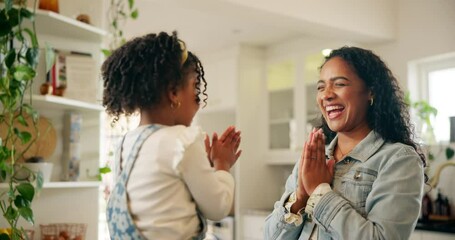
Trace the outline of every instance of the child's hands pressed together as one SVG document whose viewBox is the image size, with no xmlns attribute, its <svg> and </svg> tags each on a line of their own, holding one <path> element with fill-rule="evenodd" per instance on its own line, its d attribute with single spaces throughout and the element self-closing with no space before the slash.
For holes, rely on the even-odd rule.
<svg viewBox="0 0 455 240">
<path fill-rule="evenodd" d="M 211 143 L 208 134 L 205 139 L 205 144 L 207 155 L 211 165 L 217 170 L 223 170 L 228 171 L 235 163 L 241 154 L 242 151 L 239 148 L 241 140 L 240 131 L 236 131 L 235 126 L 229 126 L 219 138 L 217 132 L 213 133 Z"/>
</svg>

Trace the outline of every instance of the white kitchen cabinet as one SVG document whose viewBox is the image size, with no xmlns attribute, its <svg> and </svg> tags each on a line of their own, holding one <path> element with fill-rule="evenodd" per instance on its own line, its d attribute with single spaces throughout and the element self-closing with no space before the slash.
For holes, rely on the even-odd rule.
<svg viewBox="0 0 455 240">
<path fill-rule="evenodd" d="M 43 96 L 39 95 L 39 87 L 46 79 L 44 56 L 42 51 L 37 73 L 37 77 L 32 88 L 32 106 L 38 111 L 40 115 L 49 119 L 57 134 L 57 142 L 56 149 L 50 158 L 44 160 L 54 164 L 50 182 L 44 184 L 43 188 L 35 198 L 32 204 L 35 217 L 35 226 L 31 226 L 21 220 L 20 225 L 27 229 L 35 229 L 35 239 L 40 239 L 40 224 L 61 223 L 87 223 L 86 239 L 98 239 L 98 228 L 100 183 L 95 176 L 98 172 L 101 159 L 104 155 L 101 138 L 104 121 L 102 113 L 104 109 L 99 103 L 93 102 L 88 103 L 80 100 L 48 95 Z M 38 38 L 41 48 L 47 44 L 56 49 L 90 54 L 97 64 L 101 64 L 101 44 L 106 34 L 104 30 L 49 11 L 37 10 L 35 21 Z M 64 114 L 69 111 L 82 114 L 82 125 L 80 133 L 80 176 L 77 182 L 61 182 L 63 168 L 62 159 L 64 154 L 62 141 L 64 126 Z M 98 78 L 89 80 L 100 86 Z M 0 222 L 0 227 L 7 227 L 3 219 Z M 6 189 L 6 184 L 2 183 L 0 188 Z M 24 101 L 30 101 L 29 94 Z"/>
<path fill-rule="evenodd" d="M 323 61 L 323 56 L 320 52 L 315 54 L 277 56 L 271 55 L 268 63 L 266 72 L 268 108 L 268 117 L 266 118 L 268 122 L 267 136 L 268 142 L 268 150 L 265 157 L 269 164 L 275 164 L 293 165 L 299 158 L 302 151 L 304 142 L 311 129 L 319 124 L 319 111 L 316 105 L 316 83 L 318 79 L 318 67 Z"/>
</svg>

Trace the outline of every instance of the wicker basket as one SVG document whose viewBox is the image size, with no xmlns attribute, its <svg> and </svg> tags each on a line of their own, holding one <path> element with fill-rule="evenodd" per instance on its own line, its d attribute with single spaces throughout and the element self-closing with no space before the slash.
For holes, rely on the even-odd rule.
<svg viewBox="0 0 455 240">
<path fill-rule="evenodd" d="M 86 232 L 87 224 L 77 223 L 58 223 L 56 224 L 40 225 L 41 235 L 41 240 L 85 240 L 85 236 Z"/>
</svg>

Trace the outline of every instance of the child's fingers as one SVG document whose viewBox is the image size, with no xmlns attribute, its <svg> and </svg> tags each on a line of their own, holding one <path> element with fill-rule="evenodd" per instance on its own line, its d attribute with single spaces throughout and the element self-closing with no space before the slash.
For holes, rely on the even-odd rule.
<svg viewBox="0 0 455 240">
<path fill-rule="evenodd" d="M 241 142 L 241 138 L 238 138 L 236 142 L 235 143 L 234 147 L 234 151 L 237 151 L 239 147 Z"/>
<path fill-rule="evenodd" d="M 242 152 L 242 150 L 241 150 L 237 151 L 237 152 L 235 156 L 236 161 L 240 156 Z"/>
<path fill-rule="evenodd" d="M 205 134 L 205 138 L 204 141 L 206 150 L 210 149 L 210 140 L 208 134 Z"/>
<path fill-rule="evenodd" d="M 226 141 L 226 137 L 227 139 L 234 131 L 235 133 L 235 127 L 233 126 L 229 126 L 223 133 L 220 138 L 220 142 L 224 143 Z"/>
<path fill-rule="evenodd" d="M 240 137 L 241 132 L 239 131 L 235 132 L 235 133 L 232 138 L 232 142 L 235 144 L 236 143 L 240 140 L 241 136 Z"/>
<path fill-rule="evenodd" d="M 214 134 L 213 132 L 212 141 L 212 146 L 215 146 L 217 144 L 218 140 L 218 136 L 216 132 Z"/>
</svg>

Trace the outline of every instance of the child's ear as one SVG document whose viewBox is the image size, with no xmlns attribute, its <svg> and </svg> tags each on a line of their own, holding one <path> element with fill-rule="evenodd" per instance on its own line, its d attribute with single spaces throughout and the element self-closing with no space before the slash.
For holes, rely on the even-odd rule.
<svg viewBox="0 0 455 240">
<path fill-rule="evenodd" d="M 173 86 L 170 86 L 167 91 L 167 96 L 170 102 L 173 103 L 178 101 L 178 91 L 177 87 Z"/>
</svg>

